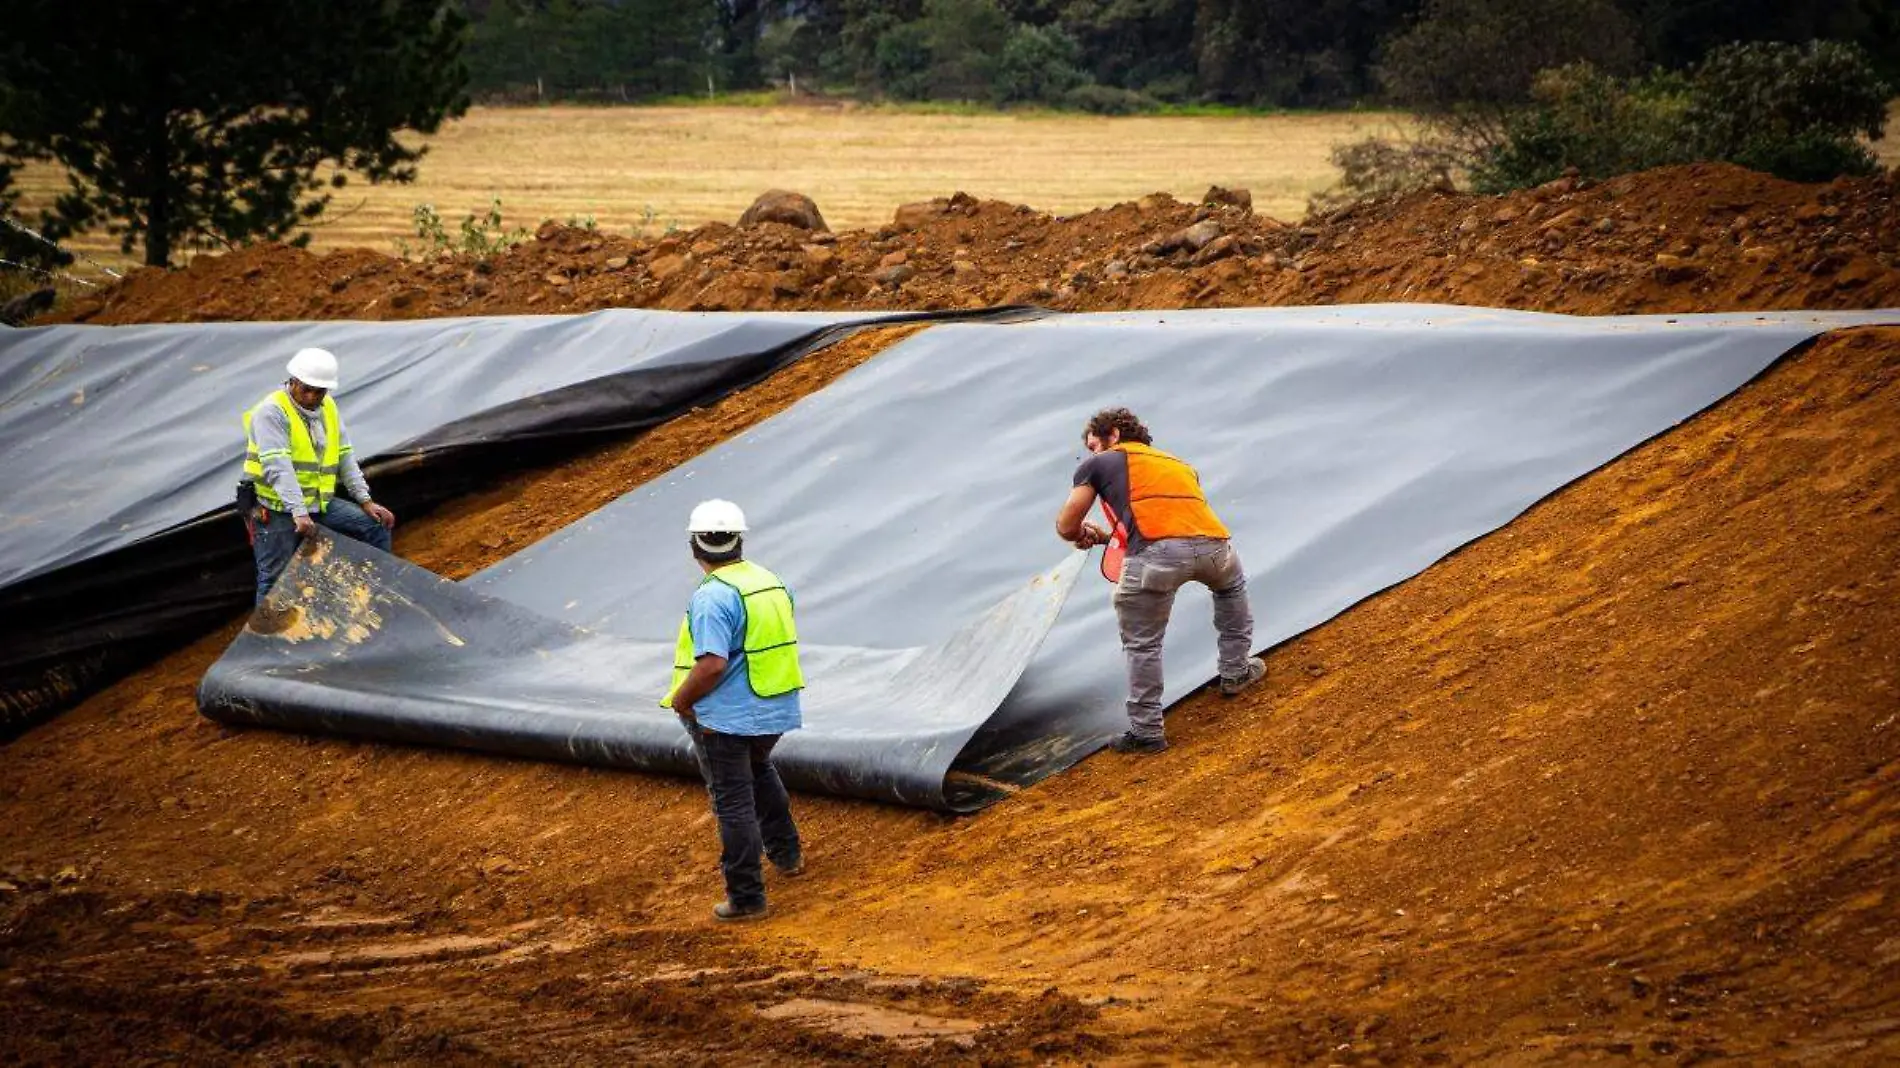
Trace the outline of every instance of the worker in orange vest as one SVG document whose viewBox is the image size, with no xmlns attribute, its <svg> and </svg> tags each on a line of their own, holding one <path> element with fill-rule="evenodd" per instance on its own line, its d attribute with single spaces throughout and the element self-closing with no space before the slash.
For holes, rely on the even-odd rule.
<svg viewBox="0 0 1900 1068">
<path fill-rule="evenodd" d="M 1207 502 L 1196 472 L 1186 462 L 1153 447 L 1149 429 L 1127 408 L 1101 410 L 1088 421 L 1082 440 L 1091 454 L 1075 471 L 1073 489 L 1055 521 L 1058 535 L 1082 549 L 1118 540 L 1126 552 L 1113 597 L 1129 674 L 1128 729 L 1112 746 L 1120 753 L 1156 753 L 1167 748 L 1162 719 L 1163 640 L 1177 590 L 1188 582 L 1200 582 L 1212 591 L 1219 652 L 1219 692 L 1233 698 L 1265 677 L 1265 663 L 1251 654 L 1252 617 L 1246 590 L 1246 577 L 1227 530 Z M 1114 531 L 1084 521 L 1098 499 Z"/>
</svg>

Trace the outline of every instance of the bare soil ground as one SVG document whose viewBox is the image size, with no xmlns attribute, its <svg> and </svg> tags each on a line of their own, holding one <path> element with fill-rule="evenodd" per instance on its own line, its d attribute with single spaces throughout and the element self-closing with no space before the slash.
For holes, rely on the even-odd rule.
<svg viewBox="0 0 1900 1068">
<path fill-rule="evenodd" d="M 812 870 L 772 884 L 773 918 L 735 930 L 711 925 L 717 845 L 701 787 L 688 781 L 219 728 L 195 715 L 191 690 L 231 634 L 212 635 L 0 752 L 0 1059 L 30 1063 L 193 1061 L 1150 1063 L 1172 1061 L 1347 1063 L 1893 1063 L 1900 1046 L 1900 328 L 1827 336 L 1703 415 L 1591 475 L 1418 577 L 1270 653 L 1267 685 L 1235 702 L 1193 698 L 1174 712 L 1169 752 L 1149 759 L 1104 754 L 974 818 L 952 818 L 836 799 L 797 797 Z M 1449 299 L 1575 310 L 1895 305 L 1891 185 L 1800 187 L 1699 167 L 1601 187 L 1493 200 L 1428 196 L 1326 224 L 1302 253 L 1338 299 Z M 717 406 L 404 526 L 398 551 L 447 574 L 465 575 L 816 389 L 892 341 L 891 331 L 842 345 Z M 129 284 L 95 320 L 233 297 L 219 281 L 259 266 L 257 314 L 331 294 L 323 258 L 267 250 Z M 1537 206 L 1547 222 L 1576 207 L 1620 225 L 1558 250 L 1604 268 L 1602 289 L 1523 279 Z M 1791 255 L 1771 274 L 1723 238 L 1744 215 Z M 1699 272 L 1656 261 L 1649 236 L 1665 227 L 1698 243 Z M 1474 273 L 1425 260 L 1469 238 Z M 577 256 L 563 232 L 516 256 Z M 1231 291 L 1283 297 L 1252 270 Z M 538 264 L 498 264 L 490 278 L 526 277 Z"/>
</svg>

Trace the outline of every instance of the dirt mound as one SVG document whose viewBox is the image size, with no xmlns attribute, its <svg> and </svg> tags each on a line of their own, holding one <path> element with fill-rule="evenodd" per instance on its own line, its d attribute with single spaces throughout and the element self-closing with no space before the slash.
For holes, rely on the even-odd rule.
<svg viewBox="0 0 1900 1068">
<path fill-rule="evenodd" d="M 1843 308 L 1900 304 L 1900 171 L 1883 178 L 1801 186 L 1726 165 L 1697 165 L 1590 183 L 1566 181 L 1500 198 L 1434 193 L 1353 208 L 1298 226 L 1258 217 L 1234 204 L 1190 205 L 1162 195 L 1062 219 L 1012 204 L 958 196 L 902 209 L 890 227 L 832 235 L 768 223 L 745 229 L 716 224 L 649 242 L 549 224 L 532 241 L 496 257 L 413 263 L 362 249 L 318 255 L 280 246 L 261 246 L 222 257 L 202 257 L 176 272 L 141 271 L 98 296 L 79 300 L 49 320 L 102 323 L 323 318 L 398 319 L 448 315 L 574 312 L 610 307 L 650 307 L 686 310 L 937 309 L 1029 302 L 1069 311 L 1409 300 L 1601 313 L 1743 308 Z"/>
</svg>

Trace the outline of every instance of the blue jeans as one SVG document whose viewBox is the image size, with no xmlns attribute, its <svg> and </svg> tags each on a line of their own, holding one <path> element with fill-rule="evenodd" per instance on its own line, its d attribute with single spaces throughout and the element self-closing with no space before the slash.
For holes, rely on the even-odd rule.
<svg viewBox="0 0 1900 1068">
<path fill-rule="evenodd" d="M 290 513 L 264 509 L 261 522 L 253 514 L 254 534 L 253 548 L 257 571 L 256 603 L 261 604 L 297 549 L 300 540 L 296 533 L 294 520 Z M 392 544 L 390 531 L 352 502 L 344 499 L 331 499 L 323 513 L 312 513 L 311 517 L 318 525 L 386 552 L 390 552 Z"/>
<path fill-rule="evenodd" d="M 790 811 L 789 796 L 769 756 L 781 735 L 739 736 L 702 729 L 693 732 L 695 754 L 708 788 L 722 843 L 721 865 L 729 902 L 737 909 L 761 907 L 766 901 L 761 859 L 762 851 L 780 868 L 794 868 L 801 858 L 801 843 Z"/>
</svg>

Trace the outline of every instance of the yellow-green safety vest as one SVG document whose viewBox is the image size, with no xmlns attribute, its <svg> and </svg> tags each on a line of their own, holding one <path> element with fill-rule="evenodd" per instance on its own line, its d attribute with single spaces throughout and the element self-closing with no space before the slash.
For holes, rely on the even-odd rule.
<svg viewBox="0 0 1900 1068">
<path fill-rule="evenodd" d="M 258 501 L 277 511 L 288 511 L 289 506 L 269 484 L 262 465 L 270 459 L 287 456 L 291 462 L 308 511 L 322 514 L 335 494 L 341 457 L 348 450 L 342 446 L 338 412 L 333 398 L 326 395 L 322 402 L 321 411 L 325 433 L 325 445 L 321 459 L 317 454 L 307 425 L 286 391 L 279 389 L 265 399 L 275 401 L 285 415 L 289 427 L 290 449 L 260 453 L 252 433 L 252 420 L 255 407 L 246 410 L 243 417 L 247 446 L 243 472 L 254 483 Z"/>
<path fill-rule="evenodd" d="M 743 560 L 717 568 L 702 583 L 719 582 L 737 591 L 741 598 L 745 620 L 743 647 L 749 685 L 760 698 L 776 697 L 803 689 L 804 683 L 797 656 L 798 641 L 793 616 L 793 603 L 781 580 L 760 565 Z M 672 698 L 695 664 L 690 609 L 679 628 L 674 670 L 667 696 L 660 701 L 661 707 L 672 708 Z"/>
</svg>

